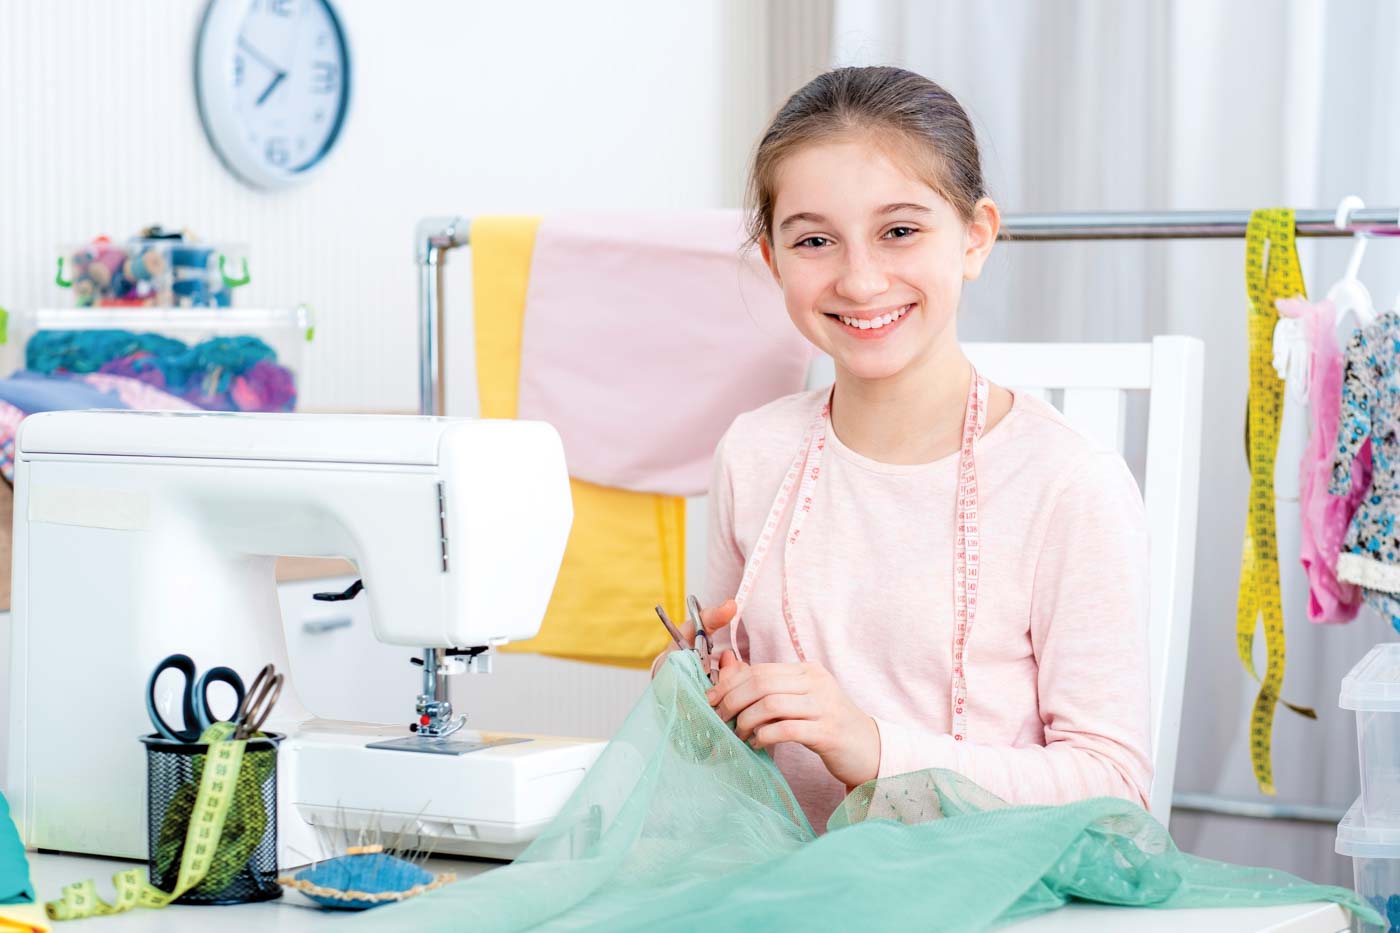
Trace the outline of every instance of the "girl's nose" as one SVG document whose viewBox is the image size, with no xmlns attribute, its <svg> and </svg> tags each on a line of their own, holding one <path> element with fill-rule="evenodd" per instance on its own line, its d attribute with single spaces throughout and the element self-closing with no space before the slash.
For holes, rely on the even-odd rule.
<svg viewBox="0 0 1400 933">
<path fill-rule="evenodd" d="M 836 283 L 836 291 L 843 298 L 856 304 L 864 304 L 884 293 L 888 288 L 888 278 L 876 260 L 867 250 L 854 250 L 849 252 L 846 264 Z"/>
</svg>

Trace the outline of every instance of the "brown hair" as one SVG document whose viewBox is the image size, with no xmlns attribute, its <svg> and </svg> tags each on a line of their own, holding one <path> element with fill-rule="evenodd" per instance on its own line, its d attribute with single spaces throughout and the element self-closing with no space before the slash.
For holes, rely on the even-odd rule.
<svg viewBox="0 0 1400 933">
<path fill-rule="evenodd" d="M 746 193 L 749 245 L 771 238 L 777 169 L 785 157 L 802 146 L 860 132 L 872 133 L 901 154 L 910 157 L 921 177 L 952 205 L 965 222 L 972 220 L 974 204 L 986 194 L 975 133 L 966 112 L 951 94 L 927 78 L 899 67 L 844 67 L 825 72 L 793 94 L 775 116 L 756 148 Z"/>
</svg>

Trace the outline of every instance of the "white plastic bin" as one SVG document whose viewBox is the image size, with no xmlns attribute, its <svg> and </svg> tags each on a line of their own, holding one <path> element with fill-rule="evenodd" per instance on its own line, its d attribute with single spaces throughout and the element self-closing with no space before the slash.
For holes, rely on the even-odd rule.
<svg viewBox="0 0 1400 933">
<path fill-rule="evenodd" d="M 1363 821 L 1360 799 L 1351 808 L 1338 826 L 1335 852 L 1353 859 L 1355 889 L 1362 899 L 1389 921 L 1382 925 L 1366 924 L 1353 920 L 1359 930 L 1386 932 L 1400 930 L 1400 829 L 1370 827 Z"/>
<path fill-rule="evenodd" d="M 314 337 L 314 325 L 306 307 L 279 309 L 124 307 L 13 311 L 3 337 L 5 375 L 20 369 L 48 372 L 107 372 L 136 377 L 202 408 L 217 410 L 260 411 L 294 411 L 305 384 L 308 342 Z M 121 355 L 97 366 L 119 344 Z M 113 343 L 98 342 L 104 334 L 118 334 Z M 71 345 L 70 338 L 92 342 Z"/>
<path fill-rule="evenodd" d="M 1367 829 L 1400 829 L 1400 643 L 1386 643 L 1373 647 L 1342 681 L 1339 706 L 1356 712 L 1361 791 L 1360 808 Z"/>
</svg>

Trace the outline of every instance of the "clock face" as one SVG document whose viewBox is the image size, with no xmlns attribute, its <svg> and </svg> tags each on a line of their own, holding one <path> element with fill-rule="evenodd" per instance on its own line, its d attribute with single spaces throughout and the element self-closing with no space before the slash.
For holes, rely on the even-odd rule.
<svg viewBox="0 0 1400 933">
<path fill-rule="evenodd" d="M 262 188 L 281 187 L 304 180 L 332 149 L 343 125 L 349 98 L 350 63 L 345 35 L 328 0 L 211 0 L 201 31 L 196 71 L 201 113 L 208 134 L 223 160 L 242 178 Z"/>
</svg>

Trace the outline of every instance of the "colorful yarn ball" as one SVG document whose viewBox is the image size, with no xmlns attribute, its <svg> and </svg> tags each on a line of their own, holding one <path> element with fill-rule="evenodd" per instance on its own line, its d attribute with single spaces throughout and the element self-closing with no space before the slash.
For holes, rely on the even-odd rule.
<svg viewBox="0 0 1400 933">
<path fill-rule="evenodd" d="M 99 372 L 134 378 L 170 393 L 208 411 L 293 411 L 297 396 L 293 372 L 276 363 L 276 353 L 265 341 L 251 335 L 210 338 L 191 347 L 181 341 L 155 334 L 139 334 L 115 330 L 86 330 L 78 331 L 39 331 L 26 344 L 26 368 L 42 374 Z"/>
<path fill-rule="evenodd" d="M 57 372 L 85 373 L 98 371 L 105 363 L 143 351 L 157 357 L 163 357 L 185 352 L 186 346 L 181 341 L 155 334 L 139 334 L 118 330 L 59 331 L 38 331 L 26 343 L 26 368 L 45 374 Z"/>
<path fill-rule="evenodd" d="M 155 354 L 146 351 L 139 352 L 107 362 L 98 369 L 100 373 L 122 376 L 135 379 L 159 389 L 165 389 L 167 385 L 164 373 L 159 367 Z"/>
<path fill-rule="evenodd" d="M 261 412 L 289 412 L 294 409 L 297 396 L 294 377 L 288 369 L 268 360 L 260 360 L 243 375 L 236 377 L 231 384 L 229 393 L 238 410 Z"/>
</svg>

